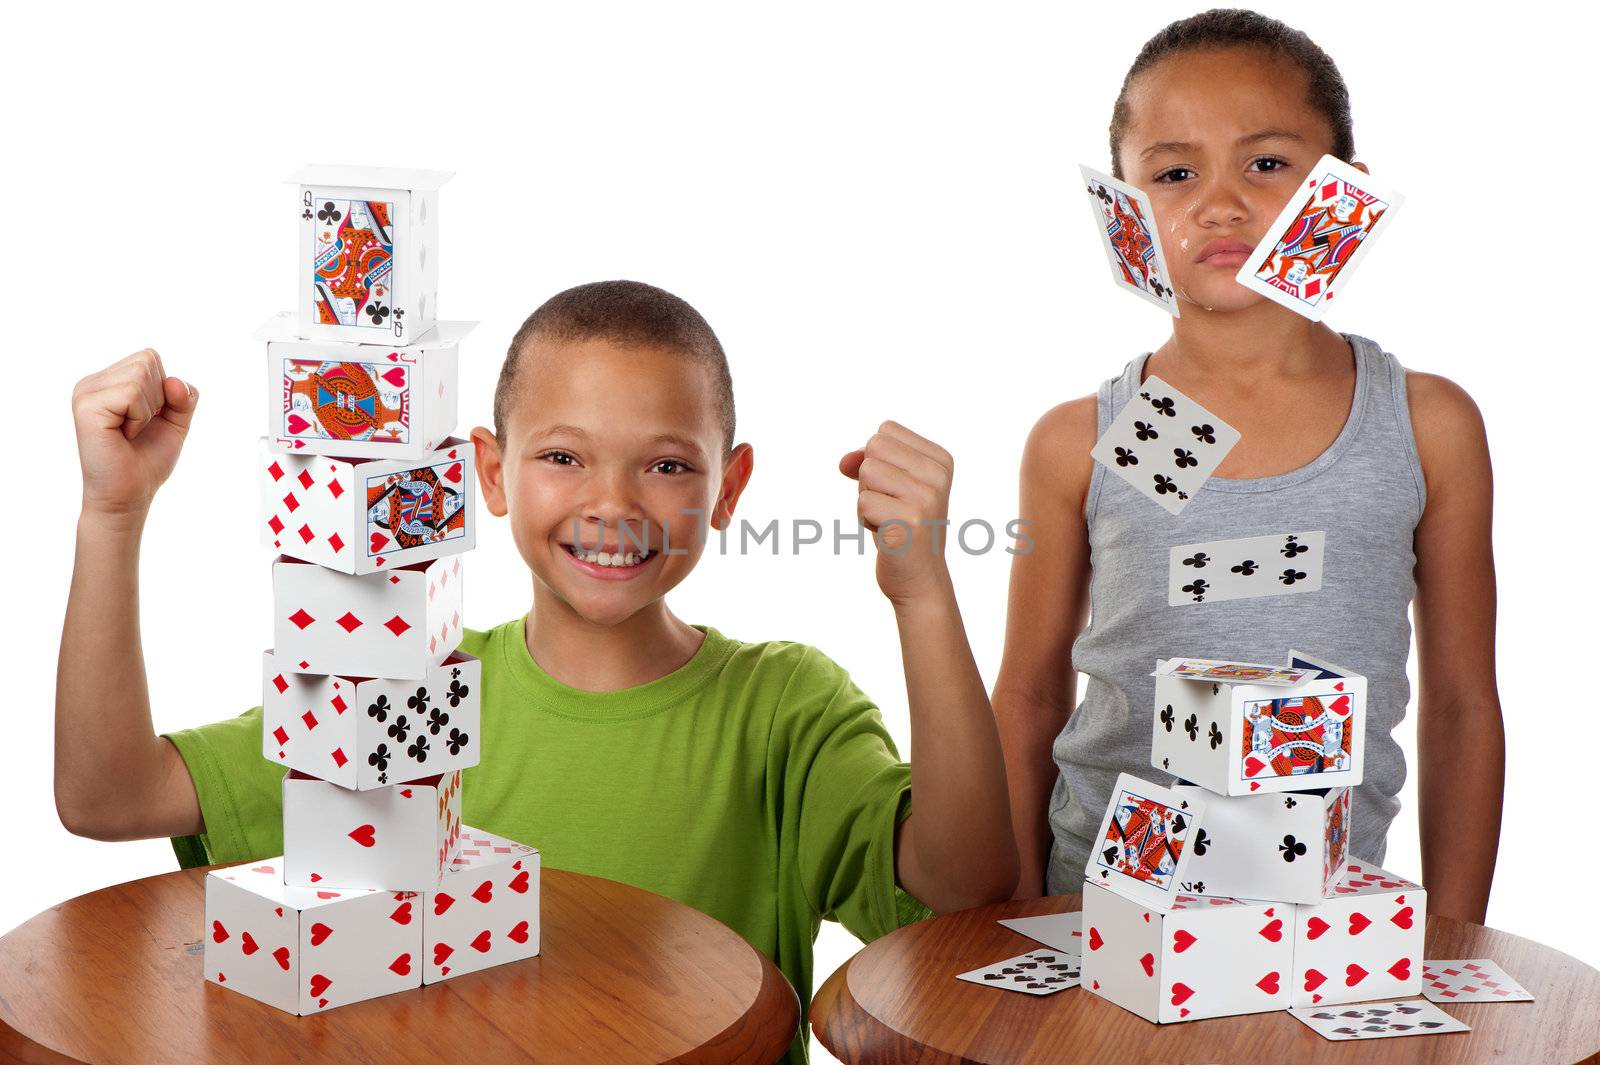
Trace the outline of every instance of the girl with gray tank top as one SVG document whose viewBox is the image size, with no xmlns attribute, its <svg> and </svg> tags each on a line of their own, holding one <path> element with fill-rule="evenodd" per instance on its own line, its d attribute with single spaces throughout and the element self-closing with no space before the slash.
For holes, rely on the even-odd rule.
<svg viewBox="0 0 1600 1065">
<path fill-rule="evenodd" d="M 1407 711 L 1411 601 L 1418 600 L 1422 844 L 1431 911 L 1481 921 L 1492 876 L 1503 778 L 1503 732 L 1493 670 L 1494 601 L 1488 456 L 1481 420 L 1466 393 L 1442 378 L 1410 373 L 1373 341 L 1311 322 L 1239 285 L 1233 277 L 1313 163 L 1324 153 L 1353 158 L 1347 93 L 1332 61 L 1303 34 L 1250 11 L 1214 11 L 1175 23 L 1147 43 L 1127 76 L 1111 122 L 1114 173 L 1149 194 L 1181 312 L 1165 345 L 1135 359 L 1091 396 L 1047 411 L 1030 436 L 1023 459 L 1021 509 L 1033 544 L 1014 559 L 1005 652 L 993 699 L 1003 741 L 1022 866 L 1019 896 L 1076 892 L 1118 772 L 1171 782 L 1149 763 L 1156 659 L 1192 657 L 1281 664 L 1292 646 L 1368 678 L 1365 778 L 1354 794 L 1351 852 L 1380 864 L 1408 767 L 1393 732 Z M 1242 432 L 1241 440 L 1177 516 L 1088 458 L 1090 447 L 1153 374 Z M 1322 588 L 1317 593 L 1168 606 L 1166 569 L 1173 545 L 1314 530 L 1326 532 Z M 1072 710 L 1076 672 L 1088 678 L 1082 702 Z"/>
</svg>

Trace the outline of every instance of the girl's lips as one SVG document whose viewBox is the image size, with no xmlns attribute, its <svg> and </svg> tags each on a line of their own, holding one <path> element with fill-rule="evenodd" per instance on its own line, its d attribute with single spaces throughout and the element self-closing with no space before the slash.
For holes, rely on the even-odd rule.
<svg viewBox="0 0 1600 1065">
<path fill-rule="evenodd" d="M 1209 266 L 1237 268 L 1245 262 L 1253 251 L 1253 247 L 1239 240 L 1227 239 L 1219 239 L 1208 242 L 1203 248 L 1197 262 Z"/>
<path fill-rule="evenodd" d="M 602 565 L 585 561 L 574 554 L 568 545 L 563 545 L 562 552 L 579 571 L 586 575 L 597 579 L 617 581 L 630 579 L 642 573 L 659 555 L 658 551 L 653 550 L 642 560 L 631 566 Z"/>
</svg>

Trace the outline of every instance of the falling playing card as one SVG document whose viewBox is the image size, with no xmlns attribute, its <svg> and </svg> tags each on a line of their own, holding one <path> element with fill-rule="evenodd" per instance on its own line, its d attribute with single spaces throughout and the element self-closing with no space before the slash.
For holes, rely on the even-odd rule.
<svg viewBox="0 0 1600 1065">
<path fill-rule="evenodd" d="M 1241 284 L 1314 321 L 1320 319 L 1328 302 L 1347 286 L 1347 278 L 1403 199 L 1364 173 L 1328 154 L 1315 164 L 1308 179 L 1289 200 L 1235 277 Z"/>
<path fill-rule="evenodd" d="M 1209 681 L 1218 683 L 1292 686 L 1301 683 L 1312 674 L 1309 670 L 1245 663 L 1186 658 L 1175 658 L 1167 661 L 1149 675 L 1156 677 L 1173 677 L 1189 680 Z"/>
<path fill-rule="evenodd" d="M 1193 828 L 1204 814 L 1204 803 L 1197 796 L 1180 794 L 1125 773 L 1119 776 L 1086 867 L 1085 877 L 1155 910 L 1170 910 L 1190 857 L 1189 839 Z"/>
<path fill-rule="evenodd" d="M 1047 946 L 1072 955 L 1080 955 L 1082 948 L 1082 911 L 1073 911 L 1066 913 L 1000 920 L 998 923 Z"/>
<path fill-rule="evenodd" d="M 1090 453 L 1094 459 L 1174 515 L 1180 513 L 1240 438 L 1239 432 L 1156 376 L 1147 378 L 1138 394 L 1126 404 Z"/>
<path fill-rule="evenodd" d="M 1181 315 L 1174 292 L 1168 281 L 1167 269 L 1149 198 L 1137 188 L 1085 166 L 1079 167 L 1086 184 L 1089 205 L 1104 249 L 1109 259 L 1113 278 L 1119 286 L 1161 307 L 1175 317 Z"/>
<path fill-rule="evenodd" d="M 1171 548 L 1169 560 L 1168 601 L 1173 606 L 1320 591 L 1322 580 L 1325 532 L 1313 531 L 1179 545 Z"/>
<path fill-rule="evenodd" d="M 1328 1040 L 1337 1041 L 1470 1031 L 1470 1027 L 1424 1000 L 1414 1000 L 1374 1003 L 1344 1007 L 1305 1007 L 1289 1009 L 1289 1013 Z"/>
<path fill-rule="evenodd" d="M 1488 958 L 1467 960 L 1424 960 L 1422 975 L 1423 996 L 1434 1002 L 1491 1002 L 1534 1001 L 1534 996 L 1514 980 L 1496 963 Z"/>
<path fill-rule="evenodd" d="M 992 986 L 1037 996 L 1046 995 L 1078 986 L 1080 981 L 1080 964 L 1078 958 L 1056 950 L 1038 950 L 958 975 L 958 979 L 987 986 Z"/>
</svg>

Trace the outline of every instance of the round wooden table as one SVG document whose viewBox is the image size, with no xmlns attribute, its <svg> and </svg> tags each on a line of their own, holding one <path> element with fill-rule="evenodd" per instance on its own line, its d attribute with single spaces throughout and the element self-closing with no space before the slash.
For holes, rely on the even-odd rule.
<svg viewBox="0 0 1600 1065">
<path fill-rule="evenodd" d="M 1532 1065 L 1600 1062 L 1600 972 L 1549 947 L 1482 926 L 1430 915 L 1426 924 L 1425 955 L 1430 958 L 1492 958 L 1536 996 L 1535 1003 L 1445 1004 L 1441 1008 L 1473 1027 L 1470 1033 L 1331 1043 L 1283 1011 L 1156 1026 L 1080 988 L 1038 998 L 955 980 L 956 975 L 1042 946 L 996 923 L 998 919 L 1079 910 L 1079 895 L 989 905 L 904 927 L 870 944 L 830 977 L 815 995 L 809 1018 L 820 1042 L 842 1061 L 867 1065 L 886 1063 L 1158 1062 L 1295 1063 L 1509 1063 Z"/>
<path fill-rule="evenodd" d="M 542 871 L 541 956 L 307 1017 L 292 1016 L 203 979 L 204 869 L 190 869 L 116 885 L 52 907 L 0 939 L 0 1063 L 287 1063 L 375 1061 L 456 1062 L 622 1062 L 771 1063 L 787 1050 L 800 1018 L 797 996 L 777 968 L 731 929 L 686 905 L 618 882 L 552 869 Z"/>
</svg>

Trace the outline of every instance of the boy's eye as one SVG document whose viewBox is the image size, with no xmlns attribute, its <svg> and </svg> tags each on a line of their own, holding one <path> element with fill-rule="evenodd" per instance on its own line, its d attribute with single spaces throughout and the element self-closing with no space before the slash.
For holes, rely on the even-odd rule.
<svg viewBox="0 0 1600 1065">
<path fill-rule="evenodd" d="M 576 464 L 576 459 L 568 453 L 559 451 L 552 451 L 541 455 L 539 459 L 561 465 Z"/>
<path fill-rule="evenodd" d="M 657 461 L 652 468 L 657 472 L 668 474 L 672 474 L 686 471 L 688 467 L 683 463 L 674 459 Z"/>
<path fill-rule="evenodd" d="M 1255 168 L 1267 167 L 1263 170 L 1258 169 L 1258 172 L 1276 172 L 1288 166 L 1287 161 L 1277 157 L 1262 157 L 1251 161 L 1250 167 Z"/>
<path fill-rule="evenodd" d="M 1159 183 L 1177 183 L 1193 176 L 1193 171 L 1188 167 L 1177 166 L 1161 172 L 1156 175 L 1154 180 Z"/>
</svg>

